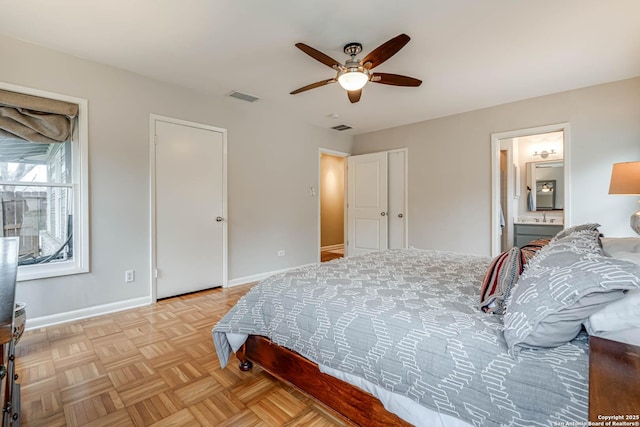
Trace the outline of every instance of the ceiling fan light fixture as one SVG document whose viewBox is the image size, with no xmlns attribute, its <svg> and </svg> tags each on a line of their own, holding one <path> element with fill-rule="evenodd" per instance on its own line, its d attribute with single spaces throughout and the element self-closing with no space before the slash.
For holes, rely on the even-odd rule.
<svg viewBox="0 0 640 427">
<path fill-rule="evenodd" d="M 359 103 L 362 93 L 362 88 L 370 81 L 376 83 L 394 86 L 417 87 L 421 85 L 422 81 L 414 78 L 396 74 L 372 72 L 373 69 L 386 61 L 394 55 L 408 43 L 410 39 L 406 34 L 400 34 L 379 46 L 361 60 L 355 58 L 362 50 L 362 44 L 355 42 L 348 43 L 344 47 L 344 53 L 351 57 L 344 65 L 323 53 L 303 43 L 295 43 L 296 47 L 317 61 L 337 71 L 336 77 L 319 81 L 302 87 L 290 92 L 293 95 L 333 83 L 338 82 L 342 88 L 348 91 L 348 98 L 351 103 Z"/>
<path fill-rule="evenodd" d="M 369 74 L 364 67 L 352 67 L 340 72 L 337 78 L 338 82 L 345 90 L 350 91 L 359 90 L 365 86 L 369 79 Z"/>
</svg>

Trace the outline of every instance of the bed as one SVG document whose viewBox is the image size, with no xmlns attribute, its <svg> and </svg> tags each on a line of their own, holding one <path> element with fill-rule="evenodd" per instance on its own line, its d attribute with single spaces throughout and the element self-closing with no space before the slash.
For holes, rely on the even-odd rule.
<svg viewBox="0 0 640 427">
<path fill-rule="evenodd" d="M 488 313 L 480 309 L 479 293 L 496 261 L 486 257 L 416 249 L 404 249 L 371 253 L 298 269 L 270 277 L 252 288 L 211 331 L 221 366 L 227 365 L 235 351 L 242 369 L 249 369 L 252 360 L 277 377 L 298 387 L 359 425 L 490 426 L 508 425 L 551 426 L 587 420 L 588 400 L 588 336 L 583 329 L 559 345 L 548 346 L 527 326 L 527 322 L 545 324 L 537 319 L 527 319 L 527 304 L 504 315 Z M 584 270 L 585 250 L 602 253 L 593 243 L 599 234 L 592 230 L 575 230 L 539 251 L 540 255 L 518 256 L 514 275 L 507 271 L 500 275 L 502 303 L 519 307 L 517 301 L 532 299 L 518 290 L 530 288 L 519 283 L 540 282 L 540 277 L 554 271 L 556 259 L 574 264 L 579 259 Z M 628 289 L 640 288 L 640 267 L 630 263 L 626 267 L 624 280 L 615 280 L 596 292 L 569 292 L 576 298 L 549 292 L 564 306 L 587 295 L 598 293 L 602 304 L 622 298 Z"/>
</svg>

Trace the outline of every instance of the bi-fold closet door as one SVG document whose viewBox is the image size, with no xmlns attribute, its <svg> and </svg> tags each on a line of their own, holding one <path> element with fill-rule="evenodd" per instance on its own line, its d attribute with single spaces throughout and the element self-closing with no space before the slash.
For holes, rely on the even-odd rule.
<svg viewBox="0 0 640 427">
<path fill-rule="evenodd" d="M 356 255 L 391 248 L 407 248 L 406 183 L 407 185 L 406 149 L 352 156 L 348 158 L 348 180 L 347 226 L 348 232 L 346 250 L 348 256 Z"/>
</svg>

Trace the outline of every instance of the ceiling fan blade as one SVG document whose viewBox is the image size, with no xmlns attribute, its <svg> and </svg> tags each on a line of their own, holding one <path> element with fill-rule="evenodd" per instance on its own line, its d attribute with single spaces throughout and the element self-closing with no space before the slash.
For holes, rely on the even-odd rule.
<svg viewBox="0 0 640 427">
<path fill-rule="evenodd" d="M 410 38 L 407 34 L 401 34 L 381 45 L 368 54 L 361 62 L 364 67 L 370 70 L 384 62 L 394 55 L 409 42 Z"/>
<path fill-rule="evenodd" d="M 359 90 L 348 91 L 348 97 L 351 103 L 355 103 L 359 101 L 361 97 L 362 91 L 362 89 L 357 89 Z"/>
<path fill-rule="evenodd" d="M 341 65 L 340 63 L 332 58 L 321 52 L 303 43 L 296 43 L 295 46 L 313 58 L 322 63 L 334 69 L 338 69 Z"/>
<path fill-rule="evenodd" d="M 321 81 L 310 84 L 290 92 L 291 95 L 296 94 L 312 89 L 316 88 L 332 83 L 336 82 L 335 78 L 325 80 Z"/>
<path fill-rule="evenodd" d="M 422 81 L 414 78 L 401 75 L 386 73 L 374 73 L 369 81 L 373 82 L 383 84 L 398 86 L 416 87 L 421 85 Z"/>
</svg>

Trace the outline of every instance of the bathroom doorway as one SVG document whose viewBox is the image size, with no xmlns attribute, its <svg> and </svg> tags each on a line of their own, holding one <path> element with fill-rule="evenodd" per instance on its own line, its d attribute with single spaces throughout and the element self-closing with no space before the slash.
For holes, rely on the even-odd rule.
<svg viewBox="0 0 640 427">
<path fill-rule="evenodd" d="M 493 134 L 491 138 L 492 164 L 491 254 L 494 256 L 515 246 L 521 246 L 531 240 L 550 237 L 570 223 L 569 207 L 570 179 L 569 162 L 570 130 L 569 123 L 552 125 Z"/>
</svg>

